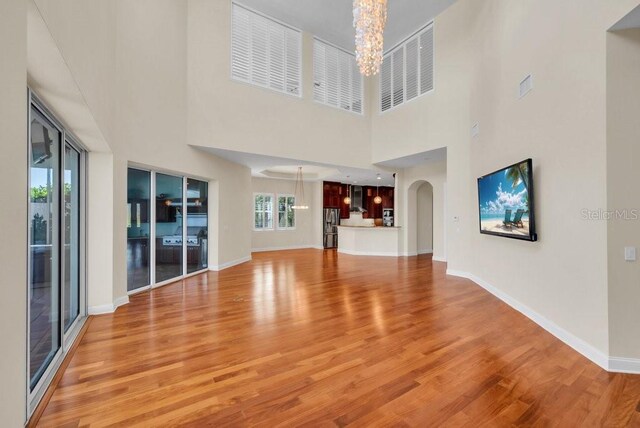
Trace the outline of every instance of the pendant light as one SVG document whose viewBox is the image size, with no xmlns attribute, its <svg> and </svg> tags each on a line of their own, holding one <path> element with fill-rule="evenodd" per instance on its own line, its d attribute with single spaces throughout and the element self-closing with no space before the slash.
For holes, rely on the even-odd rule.
<svg viewBox="0 0 640 428">
<path fill-rule="evenodd" d="M 351 204 L 350 189 L 351 185 L 348 185 L 348 190 L 347 188 L 348 193 L 346 197 L 344 199 L 344 204 L 349 205 Z M 347 178 L 349 178 L 348 176 Z"/>
<path fill-rule="evenodd" d="M 382 199 L 379 195 L 379 186 L 377 186 L 376 193 L 376 197 L 374 197 L 373 202 L 378 205 L 382 203 Z"/>
<path fill-rule="evenodd" d="M 292 209 L 297 210 L 305 210 L 309 209 L 309 206 L 305 204 L 304 189 L 303 176 L 302 171 L 302 167 L 298 167 L 298 170 L 296 176 L 296 180 L 294 193 L 295 201 L 295 205 L 292 206 Z"/>
</svg>

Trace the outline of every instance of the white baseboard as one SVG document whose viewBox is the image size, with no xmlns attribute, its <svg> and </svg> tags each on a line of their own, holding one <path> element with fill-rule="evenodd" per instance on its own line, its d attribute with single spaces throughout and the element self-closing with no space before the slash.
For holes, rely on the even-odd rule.
<svg viewBox="0 0 640 428">
<path fill-rule="evenodd" d="M 541 327 L 572 348 L 602 368 L 608 371 L 613 372 L 629 373 L 640 374 L 640 360 L 632 359 L 611 357 L 556 324 L 519 301 L 474 275 L 469 273 L 450 269 L 447 269 L 447 275 L 466 278 L 474 282 L 501 300 L 533 321 Z"/>
<path fill-rule="evenodd" d="M 209 268 L 212 271 L 220 271 L 237 265 L 251 261 L 252 257 L 250 255 L 236 260 L 224 263 L 220 265 L 214 265 Z"/>
<path fill-rule="evenodd" d="M 433 253 L 433 249 L 421 249 L 423 250 L 418 250 L 417 253 L 419 255 L 427 254 L 431 254 Z"/>
<path fill-rule="evenodd" d="M 434 255 L 432 258 L 432 261 L 441 262 L 447 263 L 445 262 L 447 262 L 446 258 L 442 257 L 439 257 Z"/>
<path fill-rule="evenodd" d="M 635 374 L 640 374 L 640 359 L 636 359 L 616 357 L 609 357 L 609 371 L 613 372 Z"/>
<path fill-rule="evenodd" d="M 418 253 L 416 252 L 403 252 L 396 255 L 399 257 L 413 257 L 418 255 Z"/>
<path fill-rule="evenodd" d="M 252 249 L 252 253 L 264 252 L 279 251 L 293 250 L 306 249 L 323 249 L 323 247 L 320 247 L 312 245 L 308 245 L 304 246 L 294 246 L 276 247 L 254 248 Z"/>
<path fill-rule="evenodd" d="M 88 315 L 97 315 L 113 313 L 117 308 L 121 306 L 129 303 L 129 296 L 127 295 L 115 299 L 113 303 L 109 304 L 102 305 L 92 306 L 88 308 Z"/>
<path fill-rule="evenodd" d="M 398 257 L 401 255 L 397 253 L 387 252 L 374 252 L 356 251 L 346 250 L 338 248 L 338 253 L 341 253 L 349 255 L 360 256 L 366 256 L 389 257 Z"/>
</svg>

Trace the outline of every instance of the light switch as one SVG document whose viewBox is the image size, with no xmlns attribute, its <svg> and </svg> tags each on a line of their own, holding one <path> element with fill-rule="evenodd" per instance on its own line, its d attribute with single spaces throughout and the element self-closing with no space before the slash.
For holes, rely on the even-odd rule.
<svg viewBox="0 0 640 428">
<path fill-rule="evenodd" d="M 634 247 L 625 247 L 625 261 L 636 261 L 636 248 Z"/>
</svg>

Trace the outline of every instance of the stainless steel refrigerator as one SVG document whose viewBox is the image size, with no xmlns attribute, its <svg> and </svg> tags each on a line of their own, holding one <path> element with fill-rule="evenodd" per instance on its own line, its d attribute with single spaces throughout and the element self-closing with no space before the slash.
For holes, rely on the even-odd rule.
<svg viewBox="0 0 640 428">
<path fill-rule="evenodd" d="M 325 249 L 330 248 L 336 248 L 338 245 L 338 232 L 337 227 L 340 223 L 340 210 L 336 208 L 325 208 L 323 218 L 323 243 Z"/>
</svg>

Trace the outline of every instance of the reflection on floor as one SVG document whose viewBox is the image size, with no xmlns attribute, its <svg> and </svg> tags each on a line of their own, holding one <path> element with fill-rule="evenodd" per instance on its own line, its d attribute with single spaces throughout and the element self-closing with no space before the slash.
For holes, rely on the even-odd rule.
<svg viewBox="0 0 640 428">
<path fill-rule="evenodd" d="M 640 376 L 607 373 L 472 282 L 445 276 L 445 264 L 431 261 L 430 257 L 373 258 L 342 255 L 333 251 L 303 250 L 254 254 L 254 261 L 219 272 L 211 272 L 135 296 L 114 314 L 94 317 L 41 420 L 41 426 L 237 426 L 442 426 L 512 426 L 640 426 L 640 413 L 635 411 L 640 395 Z"/>
</svg>

